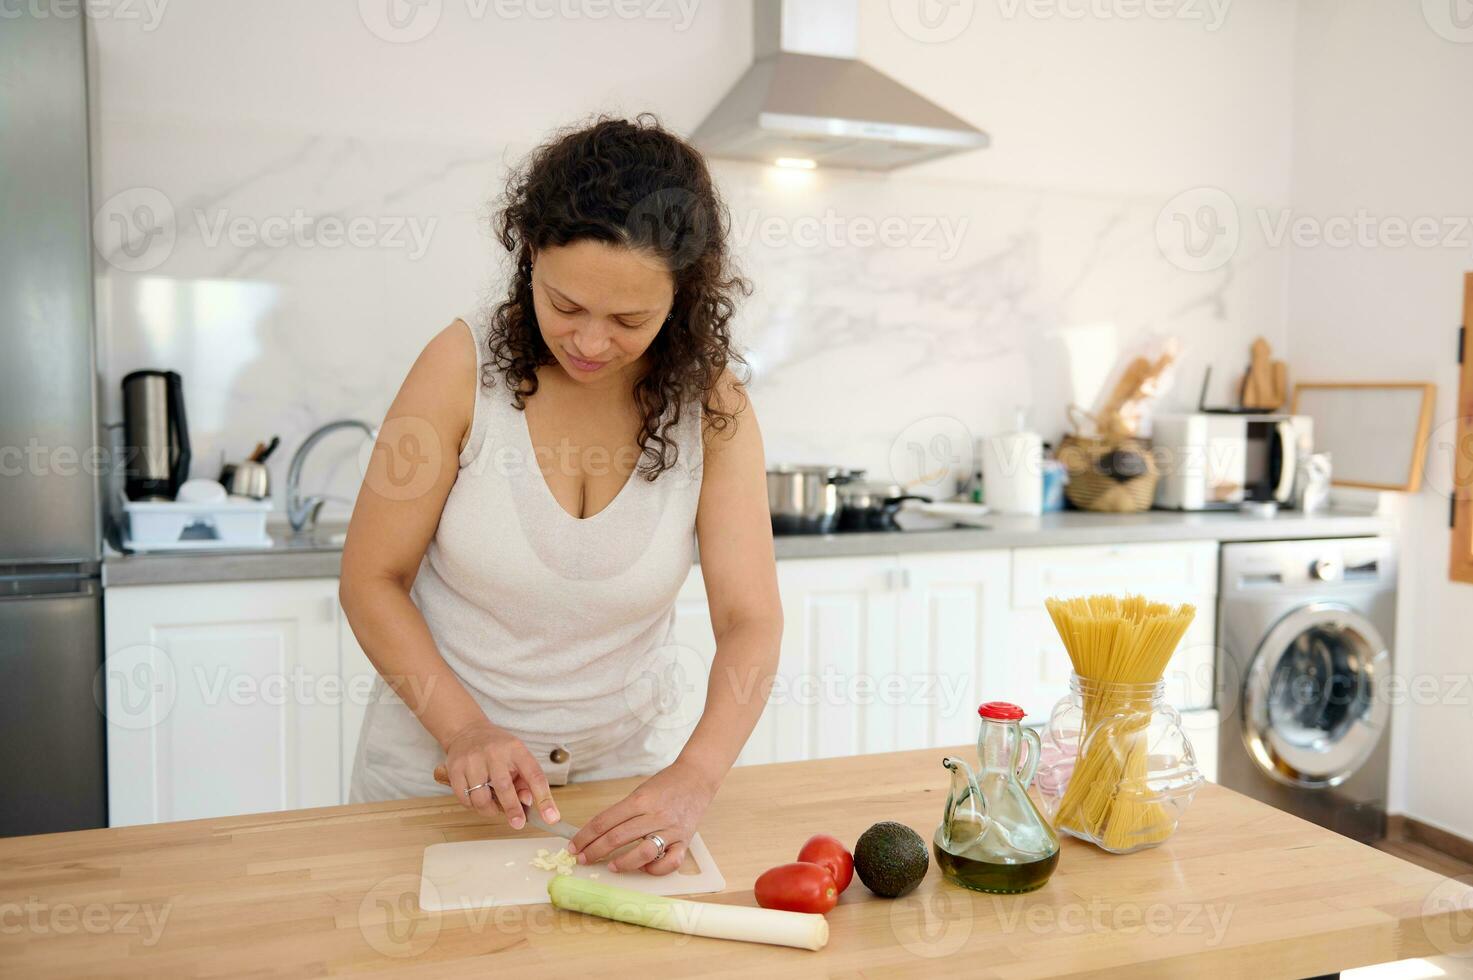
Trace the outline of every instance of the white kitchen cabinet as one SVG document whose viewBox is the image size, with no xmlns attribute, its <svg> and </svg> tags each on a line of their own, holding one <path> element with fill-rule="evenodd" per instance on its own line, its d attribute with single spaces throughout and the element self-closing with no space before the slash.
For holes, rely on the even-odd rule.
<svg viewBox="0 0 1473 980">
<path fill-rule="evenodd" d="M 902 657 L 897 669 L 918 680 L 912 687 L 916 698 L 900 712 L 894 746 L 903 749 L 976 742 L 980 722 L 976 708 L 986 700 L 1011 700 L 1012 692 L 1004 685 L 996 667 L 1012 654 L 1008 600 L 1010 577 L 1009 556 L 1006 550 L 941 554 L 901 555 L 901 607 L 898 625 Z"/>
<path fill-rule="evenodd" d="M 102 679 L 107 715 L 110 824 L 116 826 L 336 804 L 341 797 L 341 686 L 335 579 L 297 580 L 108 588 L 105 595 L 106 653 Z"/>
<path fill-rule="evenodd" d="M 978 702 L 1007 699 L 1024 705 L 1030 723 L 1041 723 L 1066 689 L 1070 663 L 1042 602 L 1046 596 L 1131 591 L 1198 606 L 1198 616 L 1168 674 L 1170 699 L 1182 709 L 1204 773 L 1215 779 L 1217 729 L 1212 704 L 1217 546 L 1214 541 L 782 560 L 777 567 L 785 621 L 778 674 L 768 703 L 738 762 L 753 764 L 969 743 L 976 739 Z M 337 579 L 108 588 L 106 596 L 110 822 L 119 825 L 333 804 L 346 800 L 359 731 L 375 673 L 337 603 Z M 697 565 L 676 598 L 673 667 L 659 682 L 680 700 L 680 723 L 688 729 L 700 717 L 715 651 L 703 578 Z M 756 686 L 738 677 L 738 690 L 756 698 Z"/>
<path fill-rule="evenodd" d="M 1213 704 L 1216 633 L 1216 573 L 1218 544 L 1214 541 L 1187 542 L 1017 549 L 1013 551 L 1012 598 L 1013 652 L 1008 674 L 1016 698 L 1031 719 L 1046 720 L 1053 705 L 1068 692 L 1071 663 L 1044 604 L 1045 598 L 1101 593 L 1139 593 L 1153 599 L 1174 603 L 1189 602 L 1196 606 L 1196 617 L 1167 668 L 1167 699 L 1181 710 L 1207 709 Z"/>
<path fill-rule="evenodd" d="M 895 557 L 869 556 L 864 557 L 783 561 L 777 570 L 784 611 L 784 625 L 780 663 L 766 714 L 753 737 L 753 761 L 792 761 L 888 750 L 893 744 L 893 723 L 886 720 L 895 712 L 879 688 L 894 670 L 897 654 L 900 578 Z"/>
<path fill-rule="evenodd" d="M 1001 658 L 1007 647 L 1008 555 L 1000 551 L 789 560 L 778 563 L 778 580 L 784 611 L 784 627 L 778 671 L 768 703 L 738 762 L 742 764 L 791 761 L 974 741 L 979 683 L 989 657 Z M 675 633 L 683 654 L 709 666 L 715 654 L 703 584 L 697 567 L 677 601 Z"/>
<path fill-rule="evenodd" d="M 878 643 L 893 642 L 896 607 L 892 557 L 853 559 L 787 560 L 778 563 L 779 587 L 784 609 L 784 626 L 778 670 L 766 706 L 737 761 L 742 765 L 795 760 L 863 752 L 865 715 L 843 692 L 855 680 L 856 668 Z M 680 664 L 693 665 L 709 674 L 716 653 L 703 577 L 697 565 L 677 598 L 674 631 Z M 704 679 L 686 678 L 682 688 L 688 717 L 697 718 L 706 693 Z M 759 697 L 757 686 L 740 676 L 734 683 L 740 696 Z"/>
</svg>

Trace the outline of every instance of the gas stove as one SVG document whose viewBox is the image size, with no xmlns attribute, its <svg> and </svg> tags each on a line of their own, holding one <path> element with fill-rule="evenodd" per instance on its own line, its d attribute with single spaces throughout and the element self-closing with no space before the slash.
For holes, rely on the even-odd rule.
<svg viewBox="0 0 1473 980">
<path fill-rule="evenodd" d="M 847 536 L 858 534 L 909 534 L 959 530 L 976 530 L 977 526 L 930 516 L 911 510 L 902 510 L 887 523 L 870 527 L 841 525 L 825 529 L 809 526 L 805 527 L 788 524 L 784 525 L 777 521 L 773 523 L 774 537 L 789 537 L 833 535 Z"/>
</svg>

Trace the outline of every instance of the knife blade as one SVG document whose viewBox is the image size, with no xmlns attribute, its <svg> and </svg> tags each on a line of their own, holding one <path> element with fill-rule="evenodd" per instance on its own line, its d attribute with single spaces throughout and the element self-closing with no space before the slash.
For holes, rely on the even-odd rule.
<svg viewBox="0 0 1473 980">
<path fill-rule="evenodd" d="M 566 821 L 561 820 L 552 824 L 547 823 L 531 808 L 524 804 L 523 811 L 529 824 L 545 832 L 570 840 L 579 832 L 581 828 Z M 448 774 L 445 766 L 441 765 L 436 767 L 433 774 L 436 782 L 446 786 L 450 785 Z"/>
</svg>

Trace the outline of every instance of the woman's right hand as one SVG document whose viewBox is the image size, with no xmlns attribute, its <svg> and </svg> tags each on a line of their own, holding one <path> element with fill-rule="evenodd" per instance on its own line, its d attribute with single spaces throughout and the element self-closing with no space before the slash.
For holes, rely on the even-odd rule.
<svg viewBox="0 0 1473 980">
<path fill-rule="evenodd" d="M 521 829 L 525 823 L 523 806 L 535 806 L 547 823 L 556 823 L 560 818 L 547 779 L 531 753 L 517 737 L 488 722 L 468 726 L 455 734 L 446 746 L 446 768 L 452 789 L 461 803 L 489 818 L 503 811 L 513 829 Z M 467 794 L 468 787 L 479 787 Z"/>
</svg>

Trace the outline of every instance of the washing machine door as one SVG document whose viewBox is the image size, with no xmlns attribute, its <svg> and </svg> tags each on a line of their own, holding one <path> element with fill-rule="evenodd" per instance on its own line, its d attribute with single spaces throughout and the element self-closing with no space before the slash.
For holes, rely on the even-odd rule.
<svg viewBox="0 0 1473 980">
<path fill-rule="evenodd" d="M 1348 607 L 1331 603 L 1315 603 L 1298 608 L 1279 621 L 1264 638 L 1249 667 L 1243 697 L 1245 741 L 1251 758 L 1267 775 L 1286 785 L 1314 788 L 1333 787 L 1345 781 L 1365 762 L 1385 733 L 1389 717 L 1389 701 L 1382 686 L 1390 682 L 1390 653 L 1381 635 L 1366 618 Z"/>
</svg>

